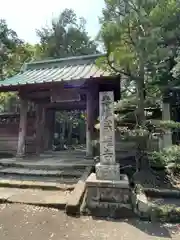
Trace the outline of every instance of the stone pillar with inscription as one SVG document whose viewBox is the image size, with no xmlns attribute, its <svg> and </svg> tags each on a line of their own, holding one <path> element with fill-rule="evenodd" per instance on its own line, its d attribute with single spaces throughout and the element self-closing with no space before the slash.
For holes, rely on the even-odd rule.
<svg viewBox="0 0 180 240">
<path fill-rule="evenodd" d="M 116 163 L 115 154 L 115 137 L 114 116 L 114 96 L 113 92 L 108 91 L 110 92 L 100 92 L 99 100 L 100 118 L 100 161 L 101 162 L 96 165 L 96 173 L 97 179 L 104 180 L 120 180 L 120 175 L 119 164 Z"/>
<path fill-rule="evenodd" d="M 120 174 L 120 166 L 116 163 L 115 152 L 115 137 L 114 114 L 114 96 L 113 92 L 107 91 L 109 92 L 100 92 L 99 100 L 100 106 L 100 162 L 96 166 L 96 173 L 92 173 L 86 180 L 86 204 L 89 211 L 92 215 L 100 217 L 111 217 L 118 218 L 134 216 L 131 204 L 130 197 L 130 191 L 129 182 L 127 176 L 123 174 Z"/>
</svg>

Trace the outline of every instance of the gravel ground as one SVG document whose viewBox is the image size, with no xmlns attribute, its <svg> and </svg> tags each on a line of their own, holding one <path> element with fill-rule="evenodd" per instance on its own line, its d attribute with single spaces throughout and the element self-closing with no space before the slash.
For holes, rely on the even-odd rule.
<svg viewBox="0 0 180 240">
<path fill-rule="evenodd" d="M 114 221 L 110 219 L 103 220 L 99 220 L 88 217 L 75 218 L 69 217 L 61 211 L 53 209 L 16 204 L 9 205 L 3 204 L 0 207 L 0 239 L 5 240 L 61 240 L 65 239 L 74 240 L 106 240 L 130 240 L 135 238 L 139 240 L 169 239 L 180 240 L 180 225 L 163 224 L 165 225 L 147 223 L 136 220 L 130 221 Z"/>
</svg>

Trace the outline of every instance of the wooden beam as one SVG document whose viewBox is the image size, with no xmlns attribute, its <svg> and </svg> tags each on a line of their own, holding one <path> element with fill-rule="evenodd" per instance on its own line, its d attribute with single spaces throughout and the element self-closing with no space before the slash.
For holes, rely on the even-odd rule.
<svg viewBox="0 0 180 240">
<path fill-rule="evenodd" d="M 23 157 L 25 154 L 25 142 L 27 127 L 27 118 L 28 104 L 27 100 L 20 98 L 20 116 L 19 131 L 18 144 L 17 151 L 17 155 L 15 156 L 19 157 Z"/>
<path fill-rule="evenodd" d="M 27 98 L 32 99 L 39 99 L 46 98 L 50 97 L 50 91 L 39 91 L 30 93 L 29 92 L 25 94 Z"/>
<path fill-rule="evenodd" d="M 45 100 L 43 99 L 48 99 L 49 102 L 52 94 L 52 93 L 51 89 L 45 90 L 35 89 L 37 90 L 31 91 L 22 91 L 24 92 L 20 95 L 22 95 L 26 98 L 34 101 L 38 100 L 37 101 L 42 99 Z M 82 95 L 86 93 L 87 92 L 83 89 L 77 89 L 78 94 Z M 59 94 L 65 90 L 61 87 L 60 91 L 59 89 Z"/>
<path fill-rule="evenodd" d="M 73 102 L 65 103 L 67 102 L 63 103 L 50 103 L 44 104 L 45 109 L 46 108 L 60 110 L 76 110 L 74 109 L 85 110 L 86 108 L 86 101 L 81 101 L 79 102 Z"/>
</svg>

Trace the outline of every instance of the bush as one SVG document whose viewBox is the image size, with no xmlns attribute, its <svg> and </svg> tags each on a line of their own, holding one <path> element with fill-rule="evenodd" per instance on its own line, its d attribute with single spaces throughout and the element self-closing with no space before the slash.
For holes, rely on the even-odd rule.
<svg viewBox="0 0 180 240">
<path fill-rule="evenodd" d="M 158 152 L 156 151 L 152 151 L 154 152 L 149 153 L 149 158 L 152 166 L 159 167 L 169 168 L 173 168 L 179 165 L 180 163 L 180 146 L 178 145 L 174 145 L 168 148 L 165 148 Z"/>
</svg>

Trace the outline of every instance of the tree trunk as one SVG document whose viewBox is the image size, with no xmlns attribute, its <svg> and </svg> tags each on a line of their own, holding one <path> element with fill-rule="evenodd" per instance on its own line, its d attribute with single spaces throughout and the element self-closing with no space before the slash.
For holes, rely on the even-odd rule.
<svg viewBox="0 0 180 240">
<path fill-rule="evenodd" d="M 143 126 L 145 122 L 145 114 L 144 110 L 145 104 L 145 93 L 144 78 L 140 79 L 137 83 L 137 92 L 138 102 L 137 117 L 138 125 Z"/>
<path fill-rule="evenodd" d="M 145 119 L 146 121 L 145 114 L 145 110 L 144 112 L 145 104 L 145 88 L 144 75 L 145 77 L 144 66 L 143 61 L 141 61 L 140 71 L 139 74 L 140 78 L 137 82 L 137 98 L 138 96 L 137 122 L 138 126 L 142 126 L 142 128 L 145 124 Z M 136 166 L 136 170 L 139 171 L 145 167 L 147 162 L 147 156 L 146 152 L 147 148 L 147 141 L 148 143 L 147 137 L 138 137 L 137 142 L 138 147 L 137 147 Z"/>
</svg>

